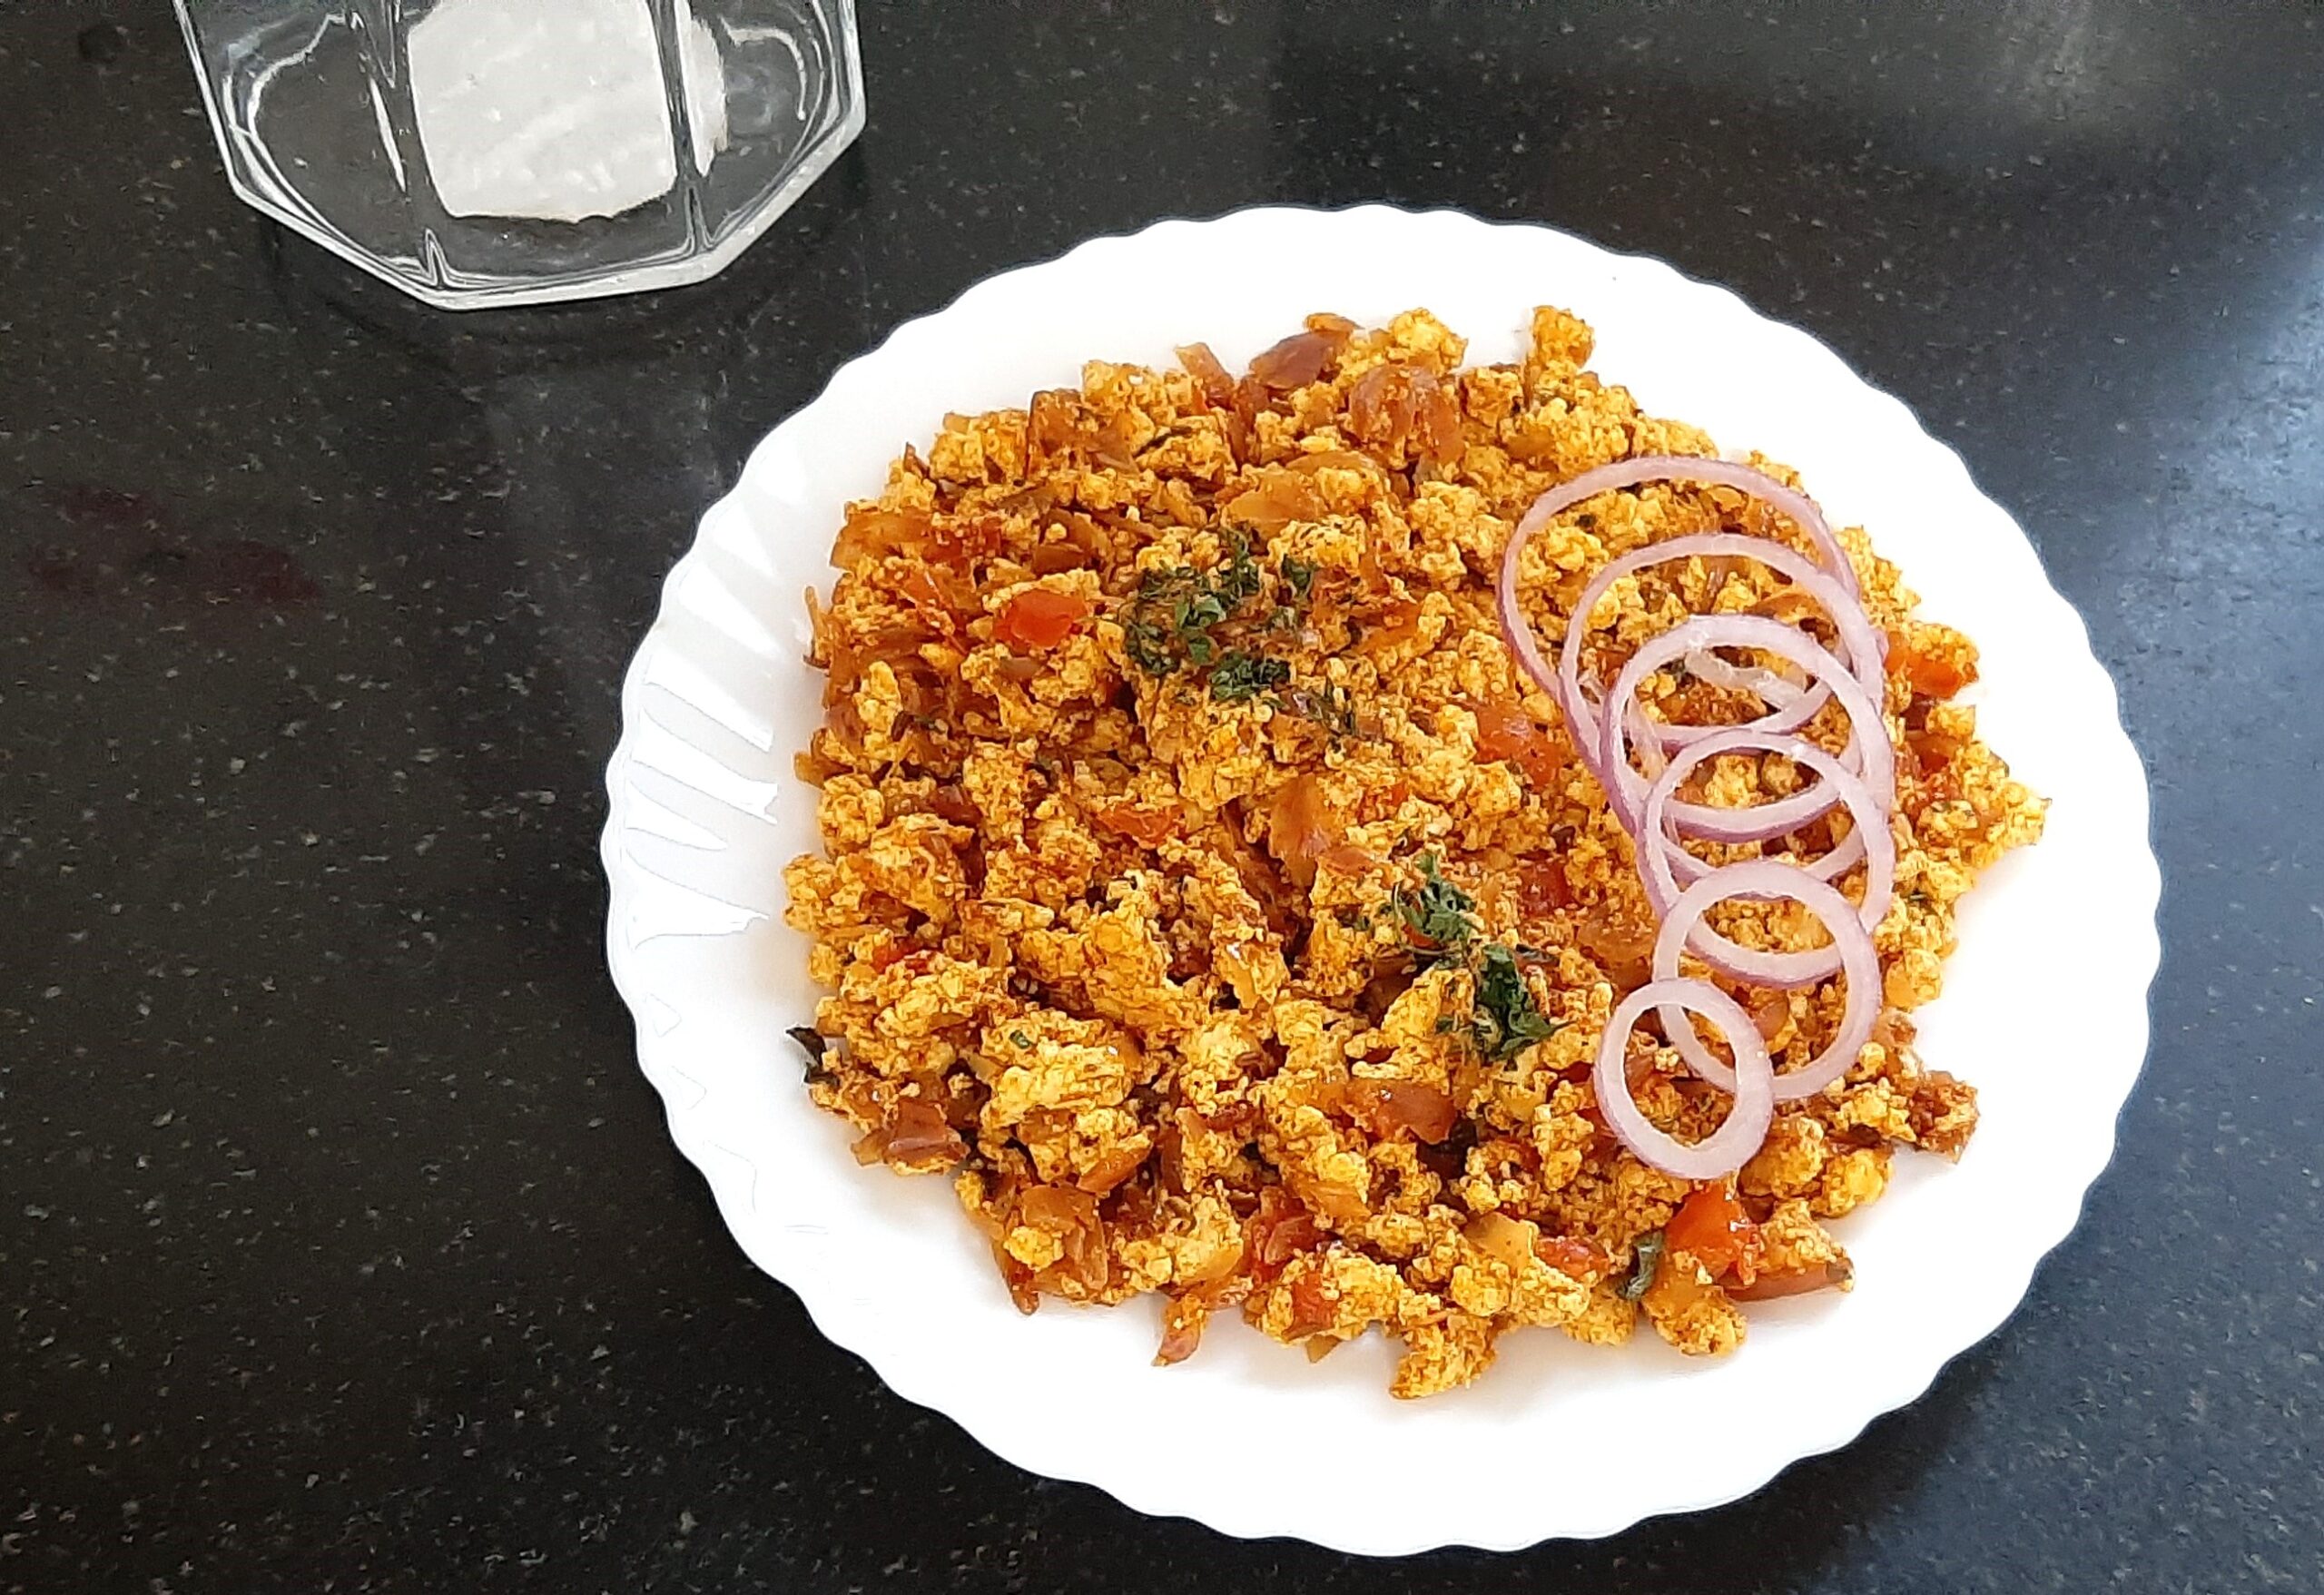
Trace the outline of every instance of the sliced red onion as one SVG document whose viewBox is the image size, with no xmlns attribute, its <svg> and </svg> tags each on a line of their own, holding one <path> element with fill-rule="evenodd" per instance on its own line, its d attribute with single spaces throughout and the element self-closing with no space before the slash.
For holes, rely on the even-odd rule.
<svg viewBox="0 0 2324 1595">
<path fill-rule="evenodd" d="M 1649 787 L 1641 808 L 1637 840 L 1638 863 L 1648 895 L 1658 915 L 1669 915 L 1685 886 L 1709 874 L 1713 867 L 1684 852 L 1667 813 L 1676 789 L 1697 766 L 1724 753 L 1770 752 L 1786 757 L 1817 773 L 1831 794 L 1846 808 L 1855 825 L 1850 836 L 1811 866 L 1784 865 L 1824 884 L 1835 880 L 1856 861 L 1866 862 L 1864 899 L 1856 913 L 1866 931 L 1875 930 L 1887 912 L 1892 896 L 1896 854 L 1886 808 L 1870 787 L 1826 751 L 1797 736 L 1739 727 L 1722 730 L 1679 751 Z M 1693 950 L 1719 968 L 1713 945 L 1698 936 Z"/>
<path fill-rule="evenodd" d="M 1795 865 L 1815 879 L 1832 883 L 1866 861 L 1866 847 L 1860 826 L 1831 851 L 1809 863 Z M 1688 887 L 1718 866 L 1689 853 L 1669 832 L 1667 820 L 1658 842 L 1660 855 L 1679 888 Z M 1650 879 L 1647 883 L 1649 899 L 1655 898 L 1657 888 Z M 1668 902 L 1655 901 L 1658 915 L 1667 911 Z"/>
<path fill-rule="evenodd" d="M 1598 467 L 1541 494 L 1521 518 L 1505 546 L 1496 594 L 1502 630 L 1523 671 L 1567 712 L 1586 762 L 1598 737 L 1573 679 L 1563 683 L 1552 673 L 1518 603 L 1518 579 L 1523 546 L 1558 514 L 1599 493 L 1659 480 L 1709 482 L 1750 493 L 1795 520 L 1817 547 L 1820 559 L 1811 562 L 1782 544 L 1742 534 L 1699 534 L 1676 538 L 1630 553 L 1600 572 L 1585 591 L 1568 628 L 1569 644 L 1577 639 L 1598 599 L 1623 574 L 1662 560 L 1694 556 L 1750 557 L 1777 571 L 1813 596 L 1839 625 L 1852 615 L 1863 622 L 1856 600 L 1860 591 L 1853 566 L 1812 501 L 1763 474 L 1732 463 L 1690 457 L 1656 456 Z M 1862 637 L 1843 635 L 1844 645 L 1868 683 L 1875 683 L 1886 638 L 1864 622 Z"/>
<path fill-rule="evenodd" d="M 1718 972 L 1735 980 L 1782 989 L 1805 988 L 1849 970 L 1847 959 L 1859 949 L 1877 985 L 1877 960 L 1871 945 L 1872 930 L 1862 922 L 1859 910 L 1831 886 L 1781 861 L 1761 859 L 1740 861 L 1717 868 L 1680 893 L 1663 920 L 1657 941 L 1657 969 L 1661 969 L 1661 950 L 1667 942 L 1673 972 L 1679 949 L 1693 951 Z M 1744 948 L 1699 922 L 1711 905 L 1737 898 L 1758 901 L 1789 900 L 1802 903 L 1824 921 L 1834 940 L 1830 946 L 1797 952 L 1779 952 Z"/>
<path fill-rule="evenodd" d="M 1496 590 L 1497 613 L 1503 637 L 1523 674 L 1555 702 L 1566 715 L 1581 756 L 1594 771 L 1593 752 L 1581 735 L 1581 724 L 1575 720 L 1575 706 L 1563 689 L 1557 675 L 1542 655 L 1531 624 L 1523 615 L 1517 597 L 1521 551 L 1534 531 L 1549 518 L 1541 509 L 1550 496 L 1545 494 L 1522 519 L 1506 546 Z"/>
<path fill-rule="evenodd" d="M 1610 562 L 1594 576 L 1575 602 L 1560 650 L 1555 686 L 1547 688 L 1567 711 L 1577 739 L 1595 745 L 1603 734 L 1581 675 L 1581 645 L 1590 615 L 1617 581 L 1641 569 L 1677 559 L 1725 557 L 1754 560 L 1782 575 L 1817 601 L 1831 619 L 1857 681 L 1876 698 L 1884 691 L 1882 634 L 1871 625 L 1855 597 L 1821 567 L 1786 546 L 1742 533 L 1693 534 L 1647 546 Z M 1787 731 L 1807 723 L 1829 696 L 1810 684 L 1806 694 L 1793 690 L 1783 704 L 1770 700 L 1770 714 L 1751 724 Z M 1514 610 L 1514 563 L 1504 556 L 1504 585 L 1512 593 L 1502 610 L 1504 622 Z M 1693 728 L 1660 727 L 1665 744 L 1687 739 Z"/>
<path fill-rule="evenodd" d="M 1808 1097 L 1845 1074 L 1869 1039 L 1882 996 L 1874 932 L 1893 899 L 1895 753 L 1882 713 L 1887 640 L 1863 612 L 1855 570 L 1812 501 L 1762 473 L 1721 460 L 1665 456 L 1618 462 L 1586 472 L 1537 497 L 1509 538 L 1496 590 L 1501 625 L 1521 670 L 1563 709 L 1575 747 L 1605 789 L 1612 812 L 1635 841 L 1646 891 L 1661 921 L 1650 980 L 1615 1009 L 1592 1070 L 1601 1112 L 1610 1128 L 1640 1159 L 1682 1178 L 1709 1180 L 1735 1171 L 1764 1141 L 1775 1102 Z M 1522 546 L 1556 516 L 1596 494 L 1658 480 L 1705 483 L 1740 489 L 1793 519 L 1817 555 L 1814 560 L 1768 538 L 1725 533 L 1690 535 L 1647 546 L 1607 563 L 1585 586 L 1570 615 L 1553 672 L 1517 601 Z M 1647 566 L 1689 557 L 1753 559 L 1787 578 L 1821 606 L 1836 629 L 1846 664 L 1800 629 L 1757 615 L 1696 615 L 1637 648 L 1600 701 L 1581 676 L 1581 654 L 1591 613 L 1618 580 Z M 1679 957 L 1689 950 L 1724 977 L 1787 989 L 1843 977 L 1846 1009 L 1832 1040 L 1807 1068 L 1777 1077 L 1756 1025 L 1734 999 L 1709 982 L 1679 977 Z M 1649 1124 L 1630 1096 L 1624 1059 L 1628 1035 L 1647 1009 L 1657 1009 L 1667 1036 L 1697 1075 L 1735 1097 L 1727 1120 L 1704 1142 L 1686 1146 Z M 1720 753 L 1757 750 L 1787 755 L 1820 778 L 1797 794 L 1743 809 L 1681 802 L 1674 794 L 1689 773 Z M 1717 689 L 1756 694 L 1768 712 L 1745 725 L 1676 724 L 1649 720 L 1637 694 L 1647 674 L 1677 659 Z M 1825 921 L 1831 946 L 1793 954 L 1746 949 L 1701 922 L 1717 902 L 1739 899 L 1797 901 Z M 1684 842 L 1770 842 L 1837 806 L 1848 808 L 1852 833 L 1810 866 L 1768 858 L 1714 867 L 1685 851 Z M 1795 734 L 1836 699 L 1851 719 L 1851 738 L 1838 757 Z M 1762 665 L 1738 665 L 1718 655 L 1717 649 L 1757 650 L 1805 672 L 1804 682 Z M 1709 1019 L 1725 1035 L 1737 1063 L 1725 1065 L 1706 1048 L 1689 1014 Z M 1851 904 L 1830 883 L 1861 861 L 1866 872 L 1862 903 Z"/>
<path fill-rule="evenodd" d="M 1629 704 L 1648 674 L 1694 648 L 1721 646 L 1751 647 L 1785 658 L 1807 670 L 1818 685 L 1827 686 L 1850 716 L 1855 731 L 1847 748 L 1866 787 L 1876 793 L 1894 793 L 1894 751 L 1876 702 L 1836 658 L 1804 633 L 1768 617 L 1726 615 L 1695 617 L 1640 645 L 1619 675 L 1608 702 Z M 1787 832 L 1828 811 L 1838 799 L 1827 783 L 1774 802 L 1739 810 L 1672 801 L 1668 806 L 1671 824 L 1687 834 L 1718 842 L 1761 841 Z M 1617 815 L 1635 837 L 1640 833 L 1636 822 L 1649 783 L 1630 766 L 1624 714 L 1605 715 L 1599 773 Z M 1780 714 L 1748 724 L 1753 731 L 1788 731 Z"/>
<path fill-rule="evenodd" d="M 1653 723 L 1648 720 L 1641 706 L 1633 699 L 1627 708 L 1629 722 L 1629 735 L 1649 780 L 1659 776 L 1667 764 L 1663 746 L 1655 735 Z"/>
<path fill-rule="evenodd" d="M 1732 898 L 1787 899 L 1802 903 L 1823 919 L 1835 941 L 1830 952 L 1832 968 L 1844 976 L 1846 989 L 1843 1016 L 1828 1046 L 1805 1068 L 1775 1076 L 1775 1098 L 1785 1102 L 1813 1095 L 1850 1068 L 1871 1035 L 1882 999 L 1880 970 L 1871 935 L 1857 920 L 1854 907 L 1831 888 L 1809 879 L 1799 870 L 1770 861 L 1754 861 L 1718 870 L 1683 894 L 1662 926 L 1654 951 L 1653 970 L 1658 983 L 1676 978 L 1680 950 L 1707 909 Z M 1694 1071 L 1708 1082 L 1732 1090 L 1735 1074 L 1705 1048 L 1677 1003 L 1660 1008 L 1666 1034 Z M 1785 960 L 1815 959 L 1821 955 L 1749 952 L 1719 937 L 1718 941 L 1753 966 L 1753 972 L 1735 977 L 1777 988 L 1814 984 L 1824 976 L 1794 980 L 1758 971 L 1786 968 Z"/>
<path fill-rule="evenodd" d="M 1735 665 L 1707 648 L 1689 651 L 1683 662 L 1688 671 L 1720 690 L 1747 692 L 1758 696 L 1771 708 L 1785 708 L 1798 701 L 1811 688 L 1763 666 Z M 1658 732 L 1668 743 L 1671 737 L 1701 728 L 1659 727 Z"/>
<path fill-rule="evenodd" d="M 1705 981 L 1659 978 L 1632 992 L 1612 1011 L 1591 1074 L 1599 1109 L 1609 1128 L 1638 1158 L 1662 1171 L 1688 1180 L 1713 1180 L 1736 1171 L 1763 1144 L 1772 1118 L 1776 1083 L 1769 1054 L 1751 1019 L 1733 999 Z M 1726 1036 L 1738 1065 L 1720 1084 L 1735 1097 L 1733 1106 L 1718 1129 L 1700 1142 L 1682 1143 L 1649 1122 L 1630 1094 L 1625 1058 L 1627 1037 L 1648 1009 L 1659 1007 L 1667 1033 L 1694 1035 L 1687 1011 L 1706 1018 Z"/>
</svg>

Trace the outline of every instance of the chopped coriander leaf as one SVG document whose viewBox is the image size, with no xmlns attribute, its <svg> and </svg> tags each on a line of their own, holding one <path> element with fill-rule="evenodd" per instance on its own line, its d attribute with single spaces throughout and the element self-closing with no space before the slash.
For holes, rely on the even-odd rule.
<svg viewBox="0 0 2324 1595">
<path fill-rule="evenodd" d="M 1237 653 L 1226 654 L 1219 661 L 1210 678 L 1211 697 L 1219 702 L 1239 701 L 1252 698 L 1266 688 L 1282 684 L 1289 679 L 1289 666 L 1285 661 Z"/>
<path fill-rule="evenodd" d="M 1472 917 L 1475 901 L 1439 873 L 1438 857 L 1433 852 L 1422 855 L 1418 864 L 1423 881 L 1418 889 L 1401 896 L 1398 906 L 1408 926 L 1433 947 L 1436 960 L 1462 950 L 1477 930 Z"/>
<path fill-rule="evenodd" d="M 1031 1049 L 1035 1044 L 1023 1031 L 1012 1029 L 1009 1033 L 1009 1039 L 1013 1045 L 1022 1049 Z"/>
<path fill-rule="evenodd" d="M 1513 950 L 1500 942 L 1486 941 L 1478 949 L 1476 960 L 1473 1033 L 1481 1055 L 1499 1062 L 1555 1034 L 1563 1025 L 1542 1015 L 1526 983 Z"/>
<path fill-rule="evenodd" d="M 1386 910 L 1402 920 L 1411 937 L 1422 944 L 1413 950 L 1419 970 L 1448 966 L 1467 968 L 1472 979 L 1472 1015 L 1464 1027 L 1447 1017 L 1439 1023 L 1440 1031 L 1463 1030 L 1479 1055 L 1492 1062 L 1506 1061 L 1531 1045 L 1549 1039 L 1564 1026 L 1543 1014 L 1524 979 L 1519 960 L 1541 956 L 1531 947 L 1512 947 L 1485 936 L 1474 912 L 1474 899 L 1442 875 L 1437 855 L 1430 852 L 1417 861 L 1422 883 L 1416 888 L 1398 888 L 1392 894 Z"/>
<path fill-rule="evenodd" d="M 1123 623 L 1128 655 L 1141 669 L 1156 676 L 1170 674 L 1183 663 L 1203 667 L 1219 656 L 1223 645 L 1212 630 L 1232 620 L 1238 606 L 1260 591 L 1264 578 L 1250 555 L 1248 541 L 1238 534 L 1231 539 L 1227 558 L 1207 574 L 1187 566 L 1145 572 Z"/>
<path fill-rule="evenodd" d="M 1354 735 L 1357 730 L 1353 698 L 1344 686 L 1328 683 L 1314 687 L 1295 687 L 1278 696 L 1277 706 L 1296 716 L 1309 721 L 1338 734 Z"/>
<path fill-rule="evenodd" d="M 1147 673 L 1157 676 L 1169 674 L 1177 667 L 1177 660 L 1169 653 L 1164 631 L 1152 623 L 1133 619 L 1124 623 L 1126 648 L 1133 663 Z"/>
<path fill-rule="evenodd" d="M 1286 555 L 1278 561 L 1278 571 L 1285 583 L 1295 596 L 1303 599 L 1308 596 L 1315 573 L 1315 567 L 1312 563 Z"/>
<path fill-rule="evenodd" d="M 1251 557 L 1248 538 L 1239 531 L 1230 533 L 1229 554 L 1222 574 L 1214 579 L 1214 587 L 1220 600 L 1228 607 L 1259 592 L 1263 585 L 1260 570 Z"/>
</svg>

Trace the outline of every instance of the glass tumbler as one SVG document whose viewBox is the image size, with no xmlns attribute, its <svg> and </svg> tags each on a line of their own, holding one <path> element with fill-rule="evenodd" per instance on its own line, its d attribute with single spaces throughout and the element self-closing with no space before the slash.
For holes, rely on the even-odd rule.
<svg viewBox="0 0 2324 1595">
<path fill-rule="evenodd" d="M 860 133 L 865 113 L 852 0 L 175 0 L 231 184 L 258 210 L 429 303 L 451 309 L 541 303 L 698 281 L 718 271 L 786 209 Z"/>
</svg>

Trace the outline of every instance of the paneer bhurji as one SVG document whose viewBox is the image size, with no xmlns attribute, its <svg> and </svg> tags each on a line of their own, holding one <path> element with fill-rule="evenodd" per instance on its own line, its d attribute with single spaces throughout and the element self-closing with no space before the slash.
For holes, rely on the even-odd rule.
<svg viewBox="0 0 2324 1595">
<path fill-rule="evenodd" d="M 1937 994 L 1957 902 L 1988 865 L 2040 834 L 2043 807 L 1975 735 L 1969 639 L 1914 615 L 1915 599 L 1858 528 L 1826 529 L 1779 465 L 1726 466 L 1701 431 L 1652 416 L 1589 370 L 1590 328 L 1544 308 L 1518 364 L 1464 366 L 1465 341 L 1423 310 L 1371 330 L 1321 314 L 1233 375 L 1201 344 L 1166 370 L 1091 361 L 1078 388 L 1034 393 L 1026 409 L 957 417 L 845 516 L 828 604 L 810 594 L 827 714 L 799 767 L 819 788 L 823 852 L 789 869 L 790 912 L 828 994 L 802 1036 L 813 1101 L 852 1123 L 861 1161 L 950 1178 L 1019 1306 L 1164 1297 L 1159 1359 L 1182 1360 L 1224 1308 L 1315 1357 L 1376 1325 L 1402 1345 L 1393 1392 L 1423 1396 L 1474 1380 L 1506 1331 L 1531 1325 L 1610 1344 L 1645 1322 L 1683 1353 L 1734 1349 L 1755 1299 L 1847 1286 L 1852 1265 L 1827 1224 L 1881 1196 L 1897 1147 L 1957 1157 L 1977 1122 L 1974 1089 L 1916 1057 L 1911 1011 Z M 1679 537 L 1691 551 L 1615 563 Z M 1750 882 L 1704 900 L 1703 876 Z"/>
</svg>

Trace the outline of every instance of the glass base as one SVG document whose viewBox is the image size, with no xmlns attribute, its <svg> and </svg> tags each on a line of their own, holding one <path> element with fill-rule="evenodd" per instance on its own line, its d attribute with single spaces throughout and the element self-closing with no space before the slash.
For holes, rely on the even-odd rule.
<svg viewBox="0 0 2324 1595">
<path fill-rule="evenodd" d="M 232 188 L 258 211 L 428 304 L 453 310 L 561 302 L 698 282 L 718 272 L 793 204 L 860 134 L 865 115 L 851 0 L 175 0 Z"/>
</svg>

